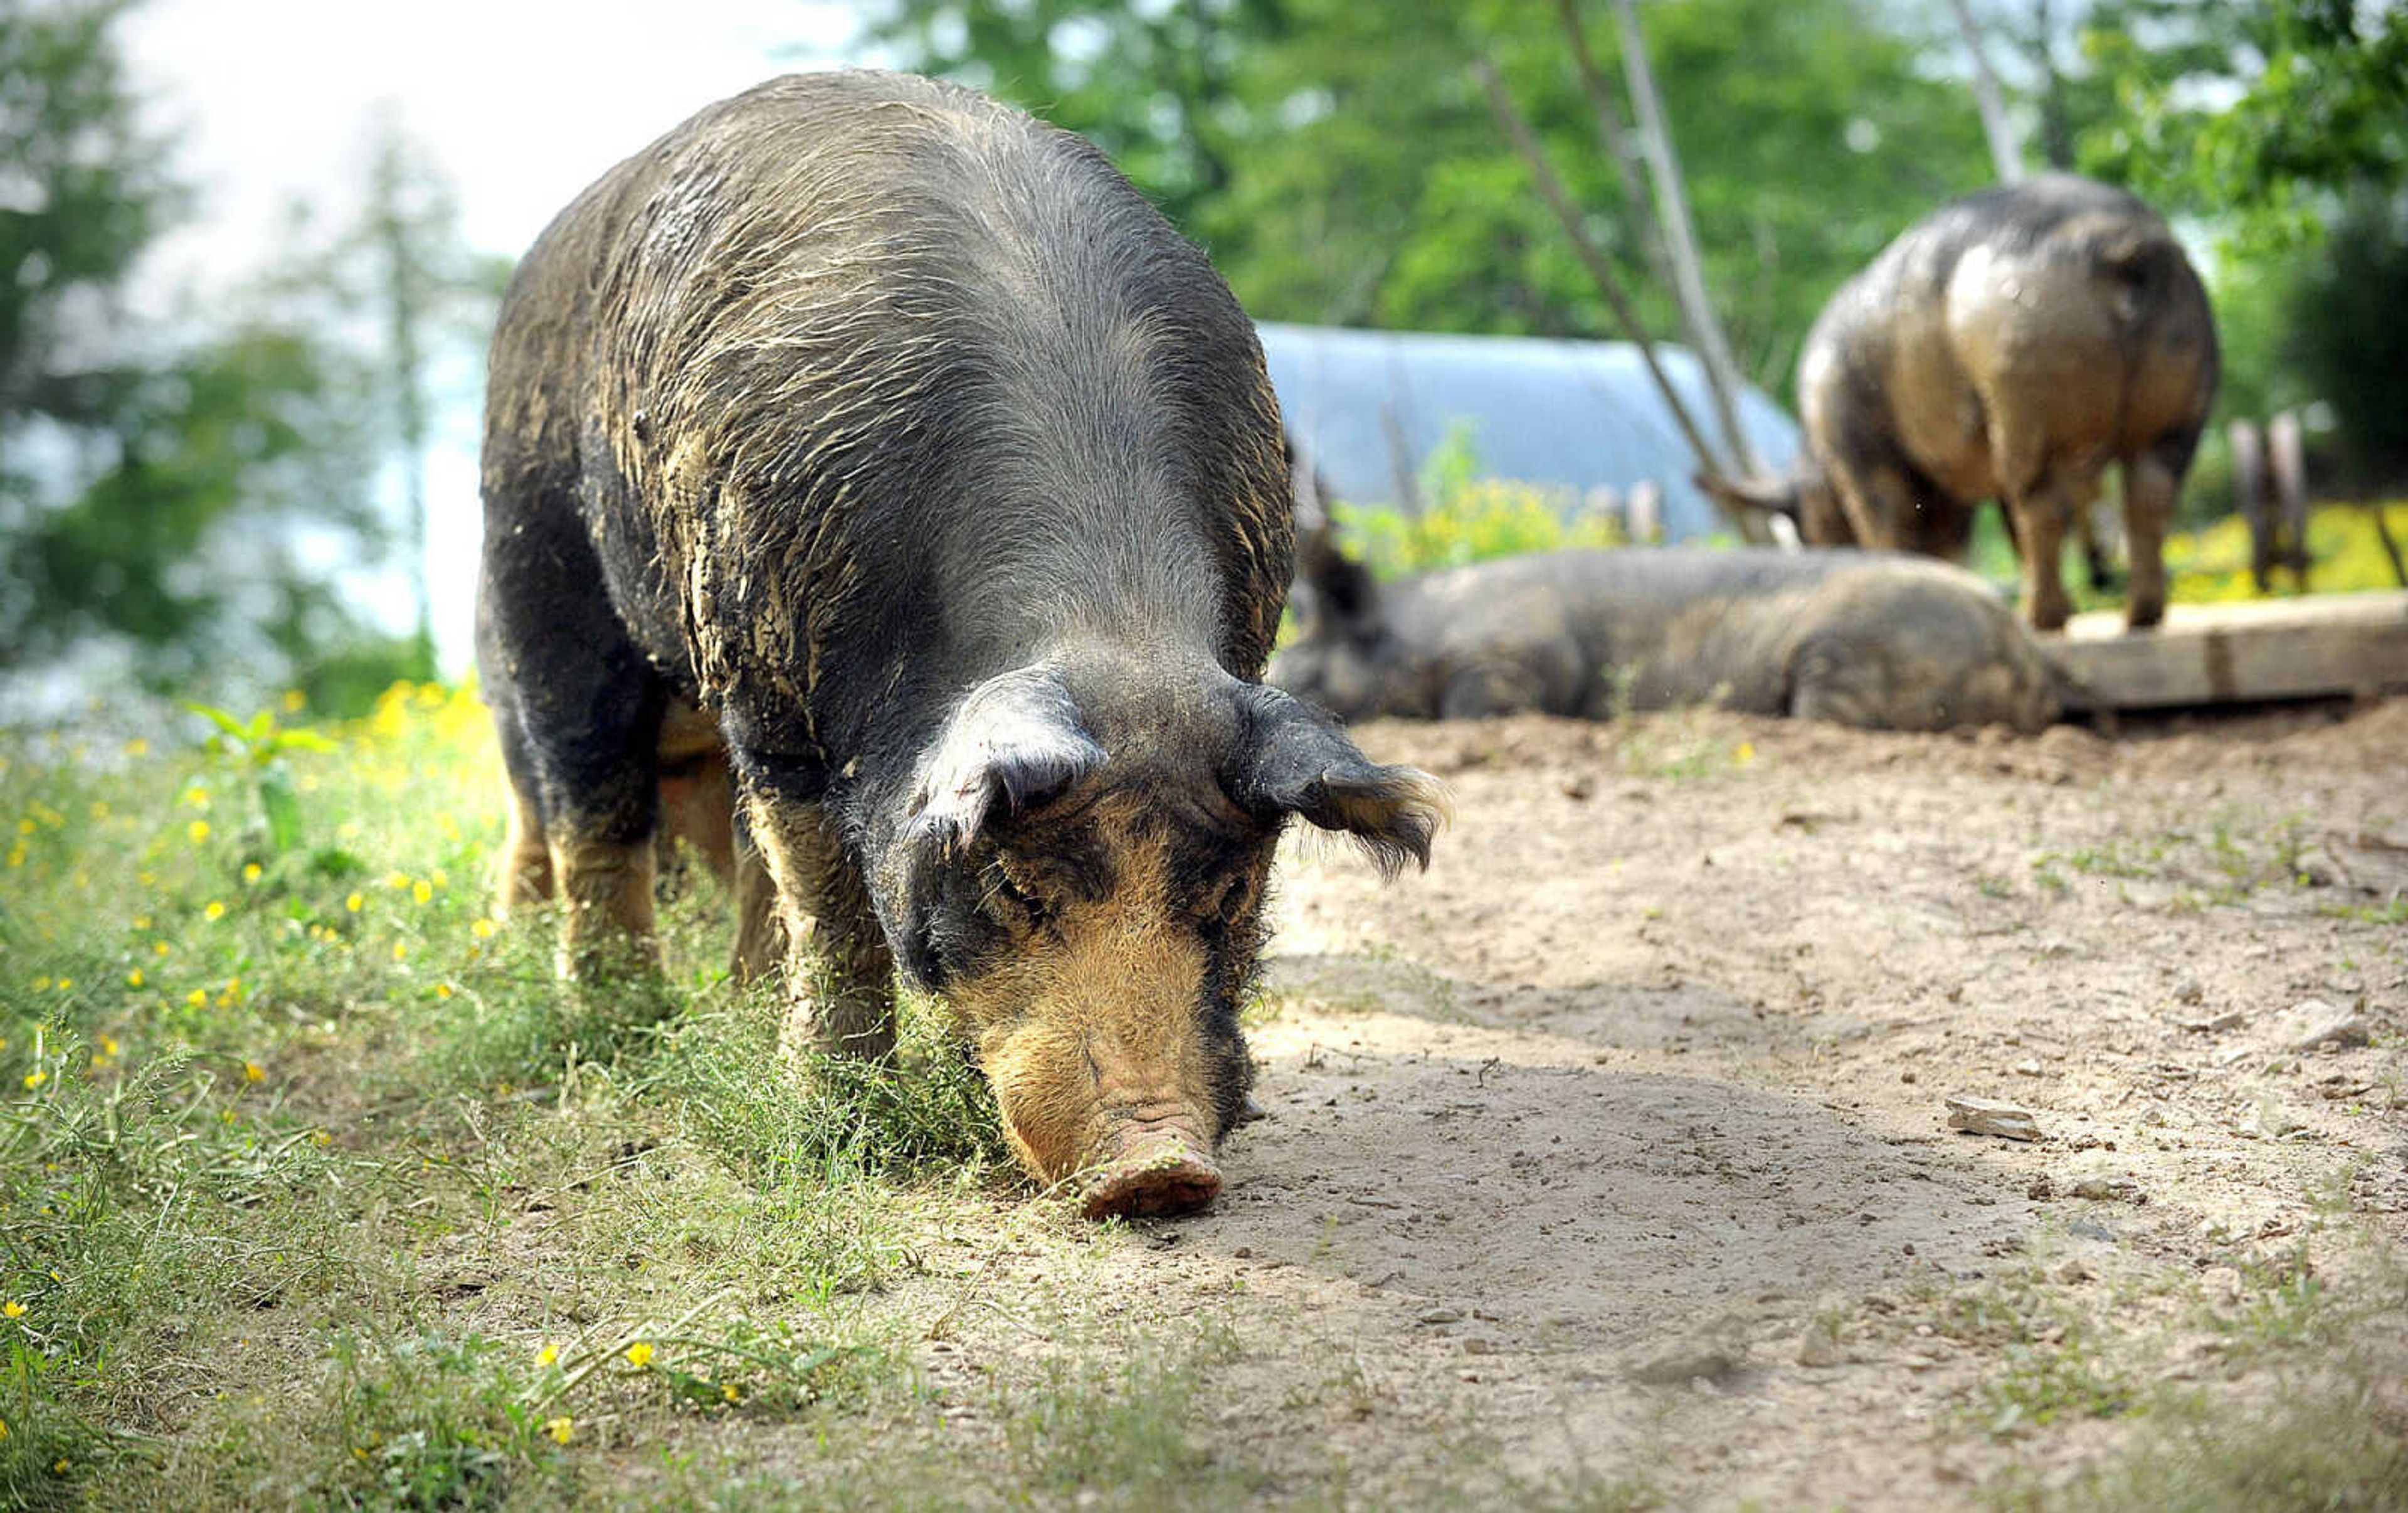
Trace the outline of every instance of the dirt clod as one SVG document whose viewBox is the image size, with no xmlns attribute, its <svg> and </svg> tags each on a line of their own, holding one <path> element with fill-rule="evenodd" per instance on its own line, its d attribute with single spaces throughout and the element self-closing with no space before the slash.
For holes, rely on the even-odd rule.
<svg viewBox="0 0 2408 1513">
<path fill-rule="evenodd" d="M 2028 1142 L 2042 1138 L 2037 1119 L 2030 1111 L 2009 1102 L 1964 1095 L 1950 1095 L 1945 1102 L 1948 1127 L 1961 1131 Z"/>
<path fill-rule="evenodd" d="M 2290 1032 L 2284 1044 L 2293 1052 L 2303 1052 L 2328 1045 L 2344 1048 L 2366 1045 L 2371 1038 L 2371 1026 L 2363 1015 L 2337 1008 L 2324 1001 L 2310 999 L 2295 1006 L 2290 1018 Z"/>
</svg>

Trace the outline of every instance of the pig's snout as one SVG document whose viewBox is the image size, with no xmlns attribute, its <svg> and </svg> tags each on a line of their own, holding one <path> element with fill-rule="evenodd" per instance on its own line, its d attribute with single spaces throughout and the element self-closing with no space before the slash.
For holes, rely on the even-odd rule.
<svg viewBox="0 0 2408 1513">
<path fill-rule="evenodd" d="M 1081 1189 L 1083 1211 L 1090 1219 L 1112 1216 L 1140 1217 L 1190 1213 L 1209 1206 L 1220 1192 L 1224 1181 L 1210 1154 L 1212 1146 L 1184 1111 L 1150 1117 L 1130 1115 L 1114 1122 L 1095 1162 L 1085 1173 Z"/>
</svg>

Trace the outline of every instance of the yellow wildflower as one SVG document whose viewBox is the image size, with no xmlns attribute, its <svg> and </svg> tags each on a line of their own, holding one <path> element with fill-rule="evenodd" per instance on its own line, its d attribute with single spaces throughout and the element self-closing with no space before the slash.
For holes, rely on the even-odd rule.
<svg viewBox="0 0 2408 1513">
<path fill-rule="evenodd" d="M 207 1006 L 208 995 L 205 989 L 195 988 L 187 993 L 186 1003 L 195 1009 Z"/>
<path fill-rule="evenodd" d="M 206 842 L 211 833 L 211 828 L 208 821 L 195 819 L 187 826 L 187 833 L 192 843 L 196 845 Z"/>
<path fill-rule="evenodd" d="M 401 890 L 408 887 L 411 881 L 406 873 L 397 870 L 389 872 L 384 880 L 385 886 L 394 890 Z"/>
<path fill-rule="evenodd" d="M 151 926 L 151 919 L 148 915 L 136 916 L 131 923 L 131 929 L 139 931 L 148 931 Z"/>
<path fill-rule="evenodd" d="M 125 755 L 131 757 L 137 757 L 147 755 L 150 749 L 149 742 L 145 739 L 137 737 L 126 742 L 123 750 Z"/>
<path fill-rule="evenodd" d="M 38 1070 L 26 1074 L 22 1080 L 23 1086 L 27 1091 L 36 1090 L 49 1080 L 47 1073 Z"/>
<path fill-rule="evenodd" d="M 538 1353 L 538 1361 L 539 1366 L 549 1367 L 556 1362 L 559 1354 L 557 1345 L 546 1344 Z"/>
<path fill-rule="evenodd" d="M 639 1341 L 630 1346 L 625 1352 L 625 1357 L 630 1363 L 638 1368 L 646 1367 L 652 1360 L 654 1353 L 653 1347 L 647 1342 Z"/>
<path fill-rule="evenodd" d="M 355 914 L 360 913 L 364 906 L 364 896 L 359 892 L 353 891 L 346 898 L 345 904 L 347 911 Z"/>
<path fill-rule="evenodd" d="M 165 941 L 162 940 L 153 942 L 152 949 L 156 957 L 166 957 L 171 951 L 170 944 Z"/>
<path fill-rule="evenodd" d="M 472 923 L 471 928 L 472 934 L 480 939 L 491 938 L 495 932 L 495 925 L 492 919 L 480 917 Z"/>
<path fill-rule="evenodd" d="M 144 984 L 145 978 L 142 970 L 137 967 L 129 972 L 127 975 L 127 987 L 134 988 L 140 988 Z"/>
<path fill-rule="evenodd" d="M 63 976 L 57 980 L 56 986 L 57 991 L 64 992 L 71 990 L 73 987 L 73 978 Z"/>
<path fill-rule="evenodd" d="M 253 862 L 245 864 L 241 873 L 243 881 L 247 884 L 256 883 L 263 874 L 263 869 L 260 864 Z"/>
<path fill-rule="evenodd" d="M 432 886 L 428 881 L 422 880 L 413 884 L 411 890 L 414 901 L 422 905 L 430 901 L 433 891 Z"/>
<path fill-rule="evenodd" d="M 36 822 L 32 817 L 23 817 L 18 822 L 18 833 L 22 836 L 32 836 L 36 832 L 37 827 Z"/>
<path fill-rule="evenodd" d="M 120 1043 L 113 1037 L 105 1034 L 99 1037 L 101 1047 L 104 1054 L 109 1057 L 119 1056 L 121 1049 Z"/>
<path fill-rule="evenodd" d="M 448 886 L 448 875 L 445 870 L 439 867 L 433 870 L 430 875 L 433 886 L 439 888 Z"/>
<path fill-rule="evenodd" d="M 35 991 L 39 992 L 47 991 L 51 987 L 52 979 L 47 974 L 36 976 L 31 983 Z"/>
<path fill-rule="evenodd" d="M 222 901 L 212 901 L 204 911 L 207 921 L 214 922 L 222 918 L 226 912 L 225 906 Z"/>
<path fill-rule="evenodd" d="M 1734 761 L 1740 765 L 1744 765 L 1753 760 L 1756 752 L 1752 742 L 1742 741 L 1734 751 Z"/>
<path fill-rule="evenodd" d="M 393 948 L 393 958 L 397 962 L 407 959 L 408 948 L 407 943 L 395 942 Z"/>
<path fill-rule="evenodd" d="M 25 1305 L 22 1302 L 11 1300 L 0 1305 L 0 1315 L 11 1319 L 22 1318 L 26 1311 Z"/>
<path fill-rule="evenodd" d="M 570 1442 L 574 1429 L 574 1419 L 569 1416 L 560 1416 L 548 1420 L 546 1424 L 546 1431 L 557 1443 L 565 1446 Z"/>
<path fill-rule="evenodd" d="M 247 1060 L 244 1064 L 244 1073 L 247 1083 L 256 1084 L 264 1081 L 266 1075 L 265 1070 L 255 1062 Z"/>
<path fill-rule="evenodd" d="M 454 996 L 455 989 L 450 983 L 440 983 L 437 985 L 436 991 L 438 1000 L 448 1001 Z"/>
<path fill-rule="evenodd" d="M 22 868 L 24 864 L 28 854 L 25 845 L 21 842 L 10 847 L 7 857 L 7 865 L 12 868 Z"/>
<path fill-rule="evenodd" d="M 722 1393 L 724 1401 L 732 1405 L 740 1401 L 740 1393 L 738 1385 L 731 1383 L 722 1385 Z"/>
</svg>

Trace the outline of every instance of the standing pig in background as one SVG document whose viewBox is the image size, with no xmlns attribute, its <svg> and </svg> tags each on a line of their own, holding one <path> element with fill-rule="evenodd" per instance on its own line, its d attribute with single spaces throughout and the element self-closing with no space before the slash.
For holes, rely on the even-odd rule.
<svg viewBox="0 0 2408 1513">
<path fill-rule="evenodd" d="M 739 959 L 759 971 L 784 950 L 788 1043 L 882 1055 L 893 1045 L 893 969 L 946 1001 L 974 1043 L 1016 1153 L 1045 1182 L 1081 1176 L 1090 1213 L 1170 1212 L 1208 1203 L 1221 1185 L 1213 1153 L 1244 1105 L 1253 1072 L 1237 1017 L 1259 952 L 1266 874 L 1289 815 L 1359 837 L 1386 869 L 1426 858 L 1441 801 L 1426 775 L 1369 762 L 1329 720 L 1259 683 L 1292 567 L 1292 529 L 1279 417 L 1250 323 L 1211 267 L 1087 143 L 967 91 L 910 77 L 860 72 L 783 78 L 705 110 L 606 176 L 552 223 L 517 272 L 493 346 L 483 475 L 486 518 L 479 652 L 516 800 L 502 901 L 563 899 L 566 966 L 649 954 L 661 779 L 724 757 L 737 792 L 738 860 Z"/>
<path fill-rule="evenodd" d="M 2065 529 L 2096 498 L 2106 465 L 2119 465 L 2130 568 L 2127 619 L 2136 628 L 2157 625 L 2167 602 L 2161 547 L 2219 377 L 2216 338 L 2205 292 L 2165 222 L 2129 194 L 2079 178 L 2054 174 L 1954 201 L 1903 234 L 1829 301 L 1809 335 L 1800 362 L 1798 403 L 1812 462 L 1777 486 L 1699 480 L 1727 497 L 1796 514 L 1807 540 L 1961 555 L 1980 500 L 2000 499 L 2023 560 L 2023 611 L 2037 629 L 2059 629 L 2070 612 L 2059 563 Z"/>
</svg>

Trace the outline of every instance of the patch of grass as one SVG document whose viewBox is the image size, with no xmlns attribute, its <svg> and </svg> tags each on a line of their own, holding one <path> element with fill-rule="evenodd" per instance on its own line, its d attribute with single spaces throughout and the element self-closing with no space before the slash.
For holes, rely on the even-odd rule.
<svg viewBox="0 0 2408 1513">
<path fill-rule="evenodd" d="M 2135 1391 L 2130 1382 L 2106 1361 L 2098 1347 L 2077 1327 L 2065 1326 L 2045 1339 L 2008 1344 L 2003 1352 L 2004 1371 L 1983 1383 L 1979 1413 L 1985 1431 L 1996 1437 L 2009 1437 L 2028 1427 L 2045 1426 L 2065 1416 L 2114 1418 L 2131 1407 Z"/>
<path fill-rule="evenodd" d="M 2161 872 L 2167 852 L 2166 842 L 2111 839 L 2102 844 L 2082 847 L 2069 853 L 2046 853 L 2036 864 L 2060 861 L 2076 872 L 2090 875 L 2131 879 L 2154 878 Z"/>
<path fill-rule="evenodd" d="M 1709 709 L 1698 708 L 1656 713 L 1645 717 L 1618 719 L 1614 728 L 1619 734 L 1615 756 L 1622 771 L 1628 776 L 1670 782 L 1692 782 L 1728 775 L 1756 764 L 1757 754 L 1753 742 L 1731 732 Z"/>
<path fill-rule="evenodd" d="M 2408 893 L 2392 896 L 2383 904 L 2327 904 L 2319 906 L 2317 913 L 2324 917 L 2341 919 L 2358 923 L 2384 926 L 2408 925 Z"/>
<path fill-rule="evenodd" d="M 2080 1509 L 2109 1513 L 2372 1513 L 2400 1508 L 2408 1481 L 2408 1419 L 2395 1392 L 2355 1374 L 2297 1379 L 2271 1402 L 2158 1413 L 2138 1448 L 2055 1492 L 2007 1493 L 1999 1500 L 2005 1507 Z"/>
<path fill-rule="evenodd" d="M 2164 547 L 2171 600 L 2183 603 L 2231 601 L 2259 597 L 2249 570 L 2250 546 L 2246 522 L 2235 512 L 2198 530 L 2171 533 Z M 2376 534 L 2371 510 L 2360 505 L 2328 504 L 2309 512 L 2308 537 L 2312 587 L 2320 593 L 2391 588 L 2399 586 Z M 1975 535 L 1967 564 L 2012 593 L 2018 580 L 2017 560 L 1997 509 L 1984 509 L 1977 513 Z M 2117 608 L 2125 601 L 2122 584 L 2101 591 L 2091 586 L 2075 540 L 2069 532 L 2063 579 L 2078 611 Z M 2383 506 L 2395 540 L 2408 539 L 2408 501 L 2392 501 Z M 2300 592 L 2290 573 L 2277 571 L 2272 597 L 2294 597 Z"/>
</svg>

